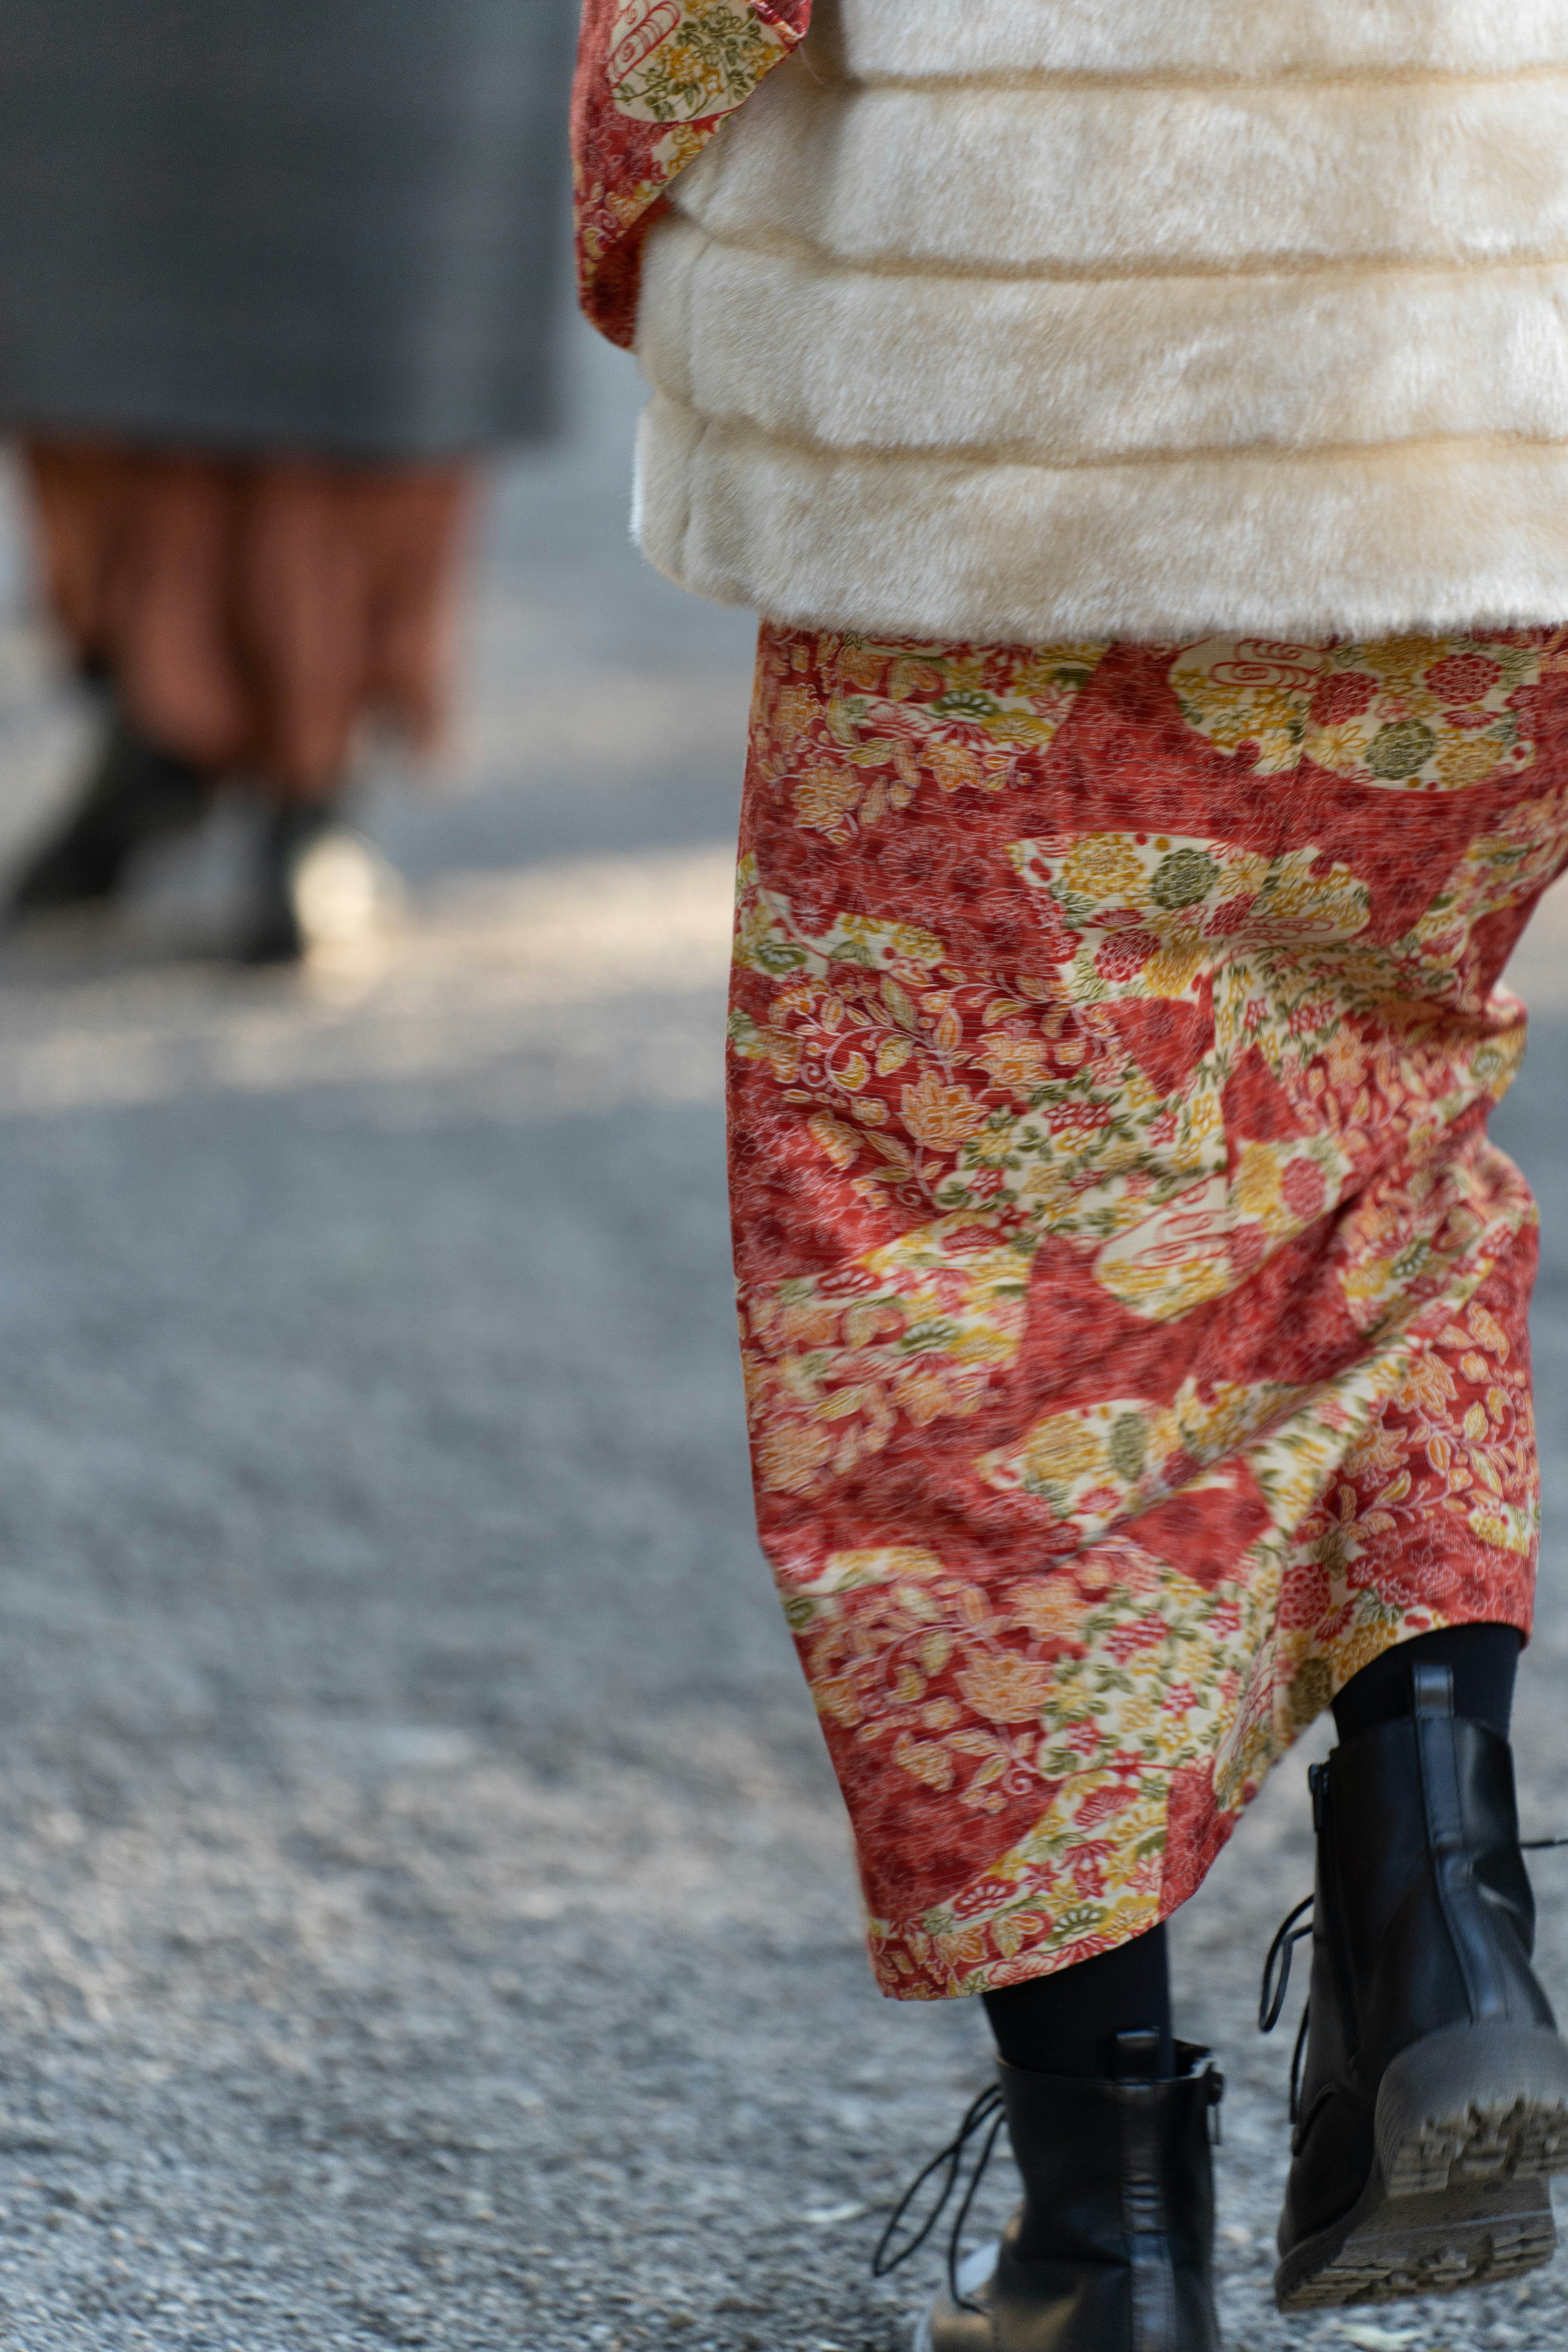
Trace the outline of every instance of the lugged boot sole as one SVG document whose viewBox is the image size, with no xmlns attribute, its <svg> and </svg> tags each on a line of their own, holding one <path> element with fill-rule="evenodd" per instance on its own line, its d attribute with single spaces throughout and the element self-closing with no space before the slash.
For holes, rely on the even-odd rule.
<svg viewBox="0 0 1568 2352">
<path fill-rule="evenodd" d="M 1282 2311 L 1432 2294 L 1511 2278 L 1549 2261 L 1557 2244 L 1546 2180 L 1568 2167 L 1568 2045 L 1548 2028 L 1480 2024 L 1441 2030 L 1413 2045 L 1391 2063 L 1380 2085 L 1375 2115 L 1376 2161 L 1368 2186 L 1350 2214 L 1290 2251 L 1275 2275 L 1276 2302 Z"/>
<path fill-rule="evenodd" d="M 1550 2261 L 1557 2243 L 1548 2186 L 1543 2179 L 1518 2180 L 1500 2188 L 1459 2189 L 1396 2200 L 1391 2197 L 1376 2168 L 1356 2208 L 1333 2228 L 1302 2242 L 1280 2265 L 1274 2280 L 1277 2306 L 1285 2312 L 1437 2294 L 1510 2280 Z"/>
<path fill-rule="evenodd" d="M 1512 2179 L 1541 2179 L 1568 2168 L 1568 2046 L 1552 2029 L 1476 2023 L 1440 2031 L 1414 2044 L 1391 2063 L 1379 2087 L 1375 2120 L 1378 2159 L 1391 2197 L 1418 2196 L 1466 2186 L 1488 2186 Z"/>
</svg>

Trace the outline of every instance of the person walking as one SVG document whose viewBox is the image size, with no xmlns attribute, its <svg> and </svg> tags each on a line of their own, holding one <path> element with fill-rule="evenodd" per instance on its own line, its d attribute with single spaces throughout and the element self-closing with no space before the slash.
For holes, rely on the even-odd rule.
<svg viewBox="0 0 1568 2352">
<path fill-rule="evenodd" d="M 855 1828 L 877 1981 L 895 1999 L 984 1998 L 1000 2070 L 952 2147 L 1006 2123 L 1025 2195 L 1000 2244 L 963 2258 L 922 2329 L 929 2352 L 1205 2352 L 1215 2344 L 1209 2136 L 1219 2076 L 1173 2030 L 1164 1937 L 1276 1760 L 1329 1707 L 1340 1743 L 1311 1776 L 1318 1882 L 1275 2292 L 1287 2312 L 1506 2279 L 1552 2252 L 1549 2176 L 1568 2167 L 1568 2054 L 1537 1978 L 1508 1732 L 1516 1661 L 1530 1623 L 1540 1513 L 1526 1328 L 1537 1212 L 1486 1122 L 1521 1060 L 1526 1015 L 1499 978 L 1534 903 L 1568 861 L 1568 349 L 1560 317 L 1568 207 L 1568 12 L 1328 0 L 587 0 L 574 102 L 580 267 L 588 316 L 637 353 L 653 389 L 637 446 L 637 533 L 669 578 L 763 613 L 742 824 L 730 1046 L 733 1229 L 758 1518 Z M 1269 1959 L 1268 2011 L 1305 1924 L 1294 1914 Z"/>
<path fill-rule="evenodd" d="M 142 846 L 199 822 L 221 777 L 247 776 L 267 808 L 245 953 L 289 960 L 306 943 L 300 866 L 339 824 L 353 739 L 363 717 L 384 714 L 422 741 L 437 725 L 447 664 L 456 570 L 476 455 L 542 434 L 551 420 L 559 131 L 569 24 L 563 0 L 285 0 L 263 12 L 226 0 L 16 0 L 0 63 L 0 425 L 18 437 L 48 607 L 81 673 L 107 688 L 101 740 L 83 796 L 12 884 L 12 911 L 27 914 L 113 899 Z"/>
</svg>

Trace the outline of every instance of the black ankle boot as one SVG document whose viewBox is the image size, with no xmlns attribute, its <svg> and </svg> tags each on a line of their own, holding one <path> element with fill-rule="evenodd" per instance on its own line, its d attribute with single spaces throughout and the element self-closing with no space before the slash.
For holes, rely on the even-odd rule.
<svg viewBox="0 0 1568 2352">
<path fill-rule="evenodd" d="M 952 2293 L 938 2299 L 917 2341 L 919 2352 L 1216 2352 L 1219 2341 L 1212 2292 L 1214 2208 L 1208 2116 L 1224 2088 L 1205 2051 L 1178 2042 L 1176 2076 L 1158 2077 L 1159 2036 L 1152 2032 L 1117 2036 L 1118 2075 L 1112 2080 L 1041 2075 L 999 2064 L 1002 2101 L 1026 2196 L 1000 2242 L 952 2269 Z"/>
<path fill-rule="evenodd" d="M 1546 2177 L 1568 2166 L 1568 2053 L 1531 1965 L 1534 1906 L 1519 1843 L 1510 1748 L 1488 1726 L 1454 1716 L 1449 1669 L 1426 1664 L 1415 1669 L 1415 1715 L 1363 1732 L 1310 1772 L 1318 1843 L 1310 1990 L 1287 2198 L 1279 2227 L 1276 2298 L 1282 2310 L 1432 2293 L 1513 2275 L 1549 2259 L 1555 2242 Z"/>
<path fill-rule="evenodd" d="M 49 913 L 104 903 L 115 898 L 135 855 L 149 845 L 195 828 L 207 811 L 211 795 L 207 778 L 191 763 L 145 740 L 120 715 L 113 716 L 83 798 L 26 866 L 11 888 L 9 908 L 14 918 Z"/>
</svg>

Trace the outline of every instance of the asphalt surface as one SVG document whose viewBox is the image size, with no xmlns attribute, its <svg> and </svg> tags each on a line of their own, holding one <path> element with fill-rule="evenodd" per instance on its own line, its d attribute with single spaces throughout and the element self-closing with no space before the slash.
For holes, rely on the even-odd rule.
<svg viewBox="0 0 1568 2352">
<path fill-rule="evenodd" d="M 573 443 L 508 475 L 482 569 L 468 740 L 425 796 L 388 772 L 370 790 L 371 821 L 408 879 L 407 928 L 387 961 L 302 982 L 240 976 L 201 951 L 221 931 L 244 827 L 234 811 L 195 862 L 151 875 L 122 933 L 62 937 L 0 959 L 0 2344 L 6 2352 L 305 2352 L 397 2344 L 542 2352 L 893 2352 L 935 2266 L 874 2286 L 866 2265 L 887 2202 L 984 2078 L 986 2040 L 973 2005 L 889 2005 L 866 1973 L 842 1817 L 752 1535 L 735 1373 L 718 1103 L 721 984 L 750 631 L 643 574 L 623 540 L 629 387 L 615 358 L 582 351 Z M 1288 1763 L 1176 1930 L 1183 2030 L 1215 2043 L 1232 2083 L 1220 2160 L 1224 2310 L 1232 2352 L 1310 2343 L 1381 2352 L 1556 2346 L 1568 2331 L 1568 2261 L 1502 2294 L 1280 2323 L 1267 2293 L 1283 2158 L 1287 2036 L 1261 2044 L 1250 2024 L 1267 1936 L 1310 1877 L 1301 1759 Z M 1530 1828 L 1566 1832 L 1568 1198 L 1568 925 L 1551 915 L 1527 975 L 1542 1009 L 1528 1073 L 1498 1126 L 1541 1187 L 1548 1243 L 1536 1328 L 1550 1519 L 1541 1633 L 1524 1672 L 1520 1744 Z M 14 845 L 65 787 L 86 727 L 13 599 L 0 639 L 4 836 Z M 1546 1975 L 1568 2002 L 1568 1855 L 1540 1866 Z"/>
</svg>

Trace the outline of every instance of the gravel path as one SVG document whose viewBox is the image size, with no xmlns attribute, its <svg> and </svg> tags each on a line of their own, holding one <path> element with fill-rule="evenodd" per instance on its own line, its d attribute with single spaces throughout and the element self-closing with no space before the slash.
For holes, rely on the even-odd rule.
<svg viewBox="0 0 1568 2352">
<path fill-rule="evenodd" d="M 873 2286 L 865 2267 L 881 2209 L 984 2075 L 984 2038 L 972 2004 L 906 2009 L 879 2000 L 866 1974 L 840 1811 L 752 1536 L 735 1383 L 717 1091 L 727 860 L 745 691 L 745 625 L 675 599 L 624 553 L 615 478 L 627 395 L 607 360 L 590 379 L 581 448 L 510 484 L 481 611 L 476 724 L 451 796 L 420 808 L 385 791 L 377 822 L 412 882 L 408 937 L 390 965 L 324 992 L 154 954 L 155 930 L 12 956 L 0 971 L 0 2331 L 6 2352 L 303 2352 L 396 2344 L 544 2352 L 894 2352 L 931 2273 Z M 1267 2299 L 1289 2049 L 1250 2031 L 1263 1945 L 1310 1872 L 1300 1761 L 1292 1759 L 1177 1931 L 1184 2027 L 1217 2044 L 1231 2081 L 1221 2166 L 1225 2307 L 1230 2348 L 1554 2347 L 1568 2332 L 1568 2263 L 1502 2295 L 1282 2325 Z M 1568 1348 L 1568 994 L 1549 938 L 1537 958 L 1546 1013 L 1507 1134 L 1541 1184 L 1549 1229 L 1537 1347 L 1552 1532 L 1521 1727 L 1531 1826 L 1568 1831 L 1564 1429 Z M 0 730 L 13 836 L 56 788 L 73 726 L 16 626 L 0 646 Z M 1541 1864 L 1548 1975 L 1568 2003 L 1568 1856 Z"/>
</svg>

